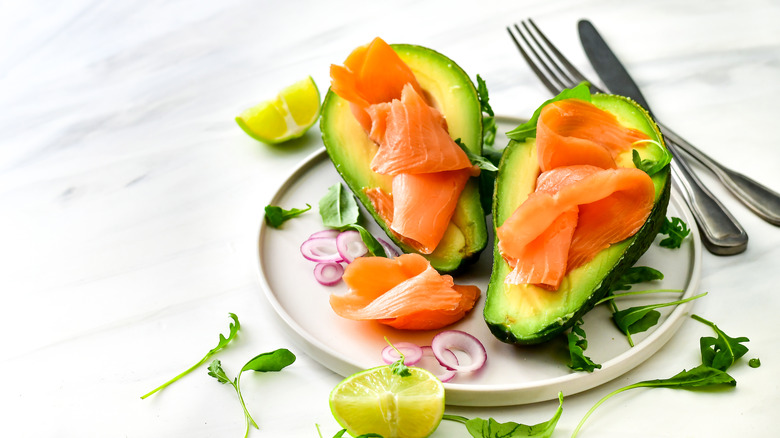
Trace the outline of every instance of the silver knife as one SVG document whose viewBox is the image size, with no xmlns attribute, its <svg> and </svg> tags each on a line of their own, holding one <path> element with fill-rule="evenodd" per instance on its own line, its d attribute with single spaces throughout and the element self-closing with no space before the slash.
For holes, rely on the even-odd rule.
<svg viewBox="0 0 780 438">
<path fill-rule="evenodd" d="M 701 232 L 703 243 L 711 253 L 721 255 L 733 255 L 745 251 L 748 241 L 747 233 L 720 201 L 703 185 L 687 163 L 682 158 L 676 144 L 666 137 L 666 143 L 673 156 L 672 169 L 686 192 L 688 203 Z M 600 35 L 589 21 L 581 20 L 578 25 L 581 42 L 588 58 L 597 73 L 611 93 L 629 97 L 647 110 L 652 115 L 648 105 L 634 81 Z"/>
</svg>

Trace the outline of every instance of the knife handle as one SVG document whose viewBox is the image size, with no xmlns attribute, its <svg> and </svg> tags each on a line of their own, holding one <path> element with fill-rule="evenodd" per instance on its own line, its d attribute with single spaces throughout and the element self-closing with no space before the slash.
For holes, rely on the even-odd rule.
<svg viewBox="0 0 780 438">
<path fill-rule="evenodd" d="M 694 158 L 714 173 L 723 184 L 733 195 L 764 220 L 776 226 L 780 226 L 780 194 L 779 194 L 742 174 L 727 168 L 714 160 L 698 149 L 664 125 L 659 124 L 659 127 L 666 138 L 677 145 L 679 149 Z"/>
<path fill-rule="evenodd" d="M 738 254 L 747 250 L 748 236 L 745 230 L 725 207 L 701 182 L 684 160 L 676 158 L 679 154 L 679 149 L 673 141 L 668 141 L 667 145 L 675 158 L 672 160 L 671 167 L 686 195 L 686 199 L 700 230 L 703 243 L 711 253 L 719 255 L 731 255 Z"/>
</svg>

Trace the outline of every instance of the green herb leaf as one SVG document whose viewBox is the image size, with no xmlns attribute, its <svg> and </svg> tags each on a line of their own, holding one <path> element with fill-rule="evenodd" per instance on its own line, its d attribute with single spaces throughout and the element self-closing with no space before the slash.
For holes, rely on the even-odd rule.
<svg viewBox="0 0 780 438">
<path fill-rule="evenodd" d="M 635 149 L 632 150 L 632 160 L 636 168 L 644 171 L 651 176 L 658 172 L 668 165 L 671 161 L 672 157 L 671 153 L 657 142 L 653 140 L 641 140 L 634 143 L 635 145 L 639 143 L 647 143 L 655 145 L 658 150 L 661 151 L 661 156 L 658 160 L 648 159 L 641 159 L 639 152 Z"/>
<path fill-rule="evenodd" d="M 348 226 L 357 223 L 359 216 L 359 209 L 352 193 L 343 189 L 342 183 L 337 183 L 328 188 L 326 195 L 319 201 L 319 212 L 321 216 L 323 224 L 328 227 L 339 229 L 343 229 Z"/>
<path fill-rule="evenodd" d="M 616 390 L 608 394 L 596 403 L 586 414 L 580 422 L 572 434 L 572 438 L 575 438 L 577 434 L 591 414 L 602 404 L 607 400 L 615 395 L 627 390 L 640 387 L 653 387 L 676 388 L 684 389 L 726 385 L 727 386 L 736 386 L 736 381 L 732 377 L 723 371 L 712 368 L 705 365 L 701 365 L 690 370 L 685 370 L 668 379 L 662 379 L 643 381 Z"/>
<path fill-rule="evenodd" d="M 233 381 L 228 377 L 223 369 L 222 369 L 220 360 L 216 359 L 211 362 L 208 368 L 208 375 L 213 377 L 219 381 L 219 383 L 226 384 L 233 384 Z"/>
<path fill-rule="evenodd" d="M 463 144 L 460 138 L 459 138 L 454 141 L 466 154 L 472 164 L 478 166 L 482 170 L 484 170 L 496 172 L 498 169 L 491 161 L 484 157 L 473 153 L 469 149 L 465 144 Z"/>
<path fill-rule="evenodd" d="M 383 247 L 375 237 L 367 230 L 363 227 L 357 224 L 350 224 L 347 228 L 353 229 L 359 232 L 360 235 L 370 254 L 374 256 L 384 257 L 388 257 Z"/>
<path fill-rule="evenodd" d="M 281 370 L 295 362 L 296 356 L 287 349 L 282 348 L 274 351 L 260 354 L 256 356 L 244 365 L 241 371 L 271 372 L 277 372 Z"/>
<path fill-rule="evenodd" d="M 558 394 L 559 406 L 551 419 L 545 422 L 530 426 L 513 422 L 500 423 L 492 418 L 485 420 L 480 418 L 468 419 L 464 417 L 444 414 L 443 419 L 458 422 L 464 424 L 473 438 L 518 438 L 523 437 L 546 438 L 550 438 L 562 414 L 563 398 L 562 392 Z"/>
<path fill-rule="evenodd" d="M 591 96 L 588 82 L 583 82 L 573 88 L 569 89 L 565 89 L 555 97 L 544 102 L 534 113 L 528 122 L 522 124 L 510 131 L 506 133 L 507 137 L 516 141 L 523 141 L 528 138 L 536 137 L 536 127 L 541 110 L 547 105 L 554 102 L 570 98 L 574 98 L 589 102 L 591 101 Z"/>
<path fill-rule="evenodd" d="M 659 231 L 659 234 L 666 235 L 668 236 L 659 243 L 660 246 L 672 249 L 680 248 L 681 245 L 684 239 L 690 232 L 690 231 L 686 223 L 677 217 L 672 217 L 671 219 L 666 218 Z"/>
<path fill-rule="evenodd" d="M 165 383 L 146 394 L 140 397 L 144 399 L 161 390 L 178 380 L 204 363 L 212 356 L 225 347 L 235 338 L 240 328 L 240 324 L 236 315 L 232 313 L 229 313 L 229 317 L 234 321 L 229 326 L 229 335 L 226 337 L 220 333 L 219 342 L 216 347 L 212 348 L 201 360 L 189 368 Z"/>
<path fill-rule="evenodd" d="M 592 372 L 596 369 L 600 369 L 602 364 L 597 364 L 584 354 L 584 352 L 587 348 L 586 332 L 581 327 L 583 320 L 578 320 L 567 335 L 570 358 L 568 365 L 569 368 L 575 371 L 583 371 Z"/>
<path fill-rule="evenodd" d="M 662 280 L 664 277 L 663 273 L 653 268 L 644 266 L 633 266 L 626 271 L 618 280 L 614 282 L 611 288 L 612 291 L 623 290 L 627 290 L 631 289 L 631 285 L 646 282 L 658 280 Z"/>
<path fill-rule="evenodd" d="M 306 204 L 307 208 L 303 209 L 293 208 L 289 210 L 282 209 L 281 207 L 273 205 L 267 205 L 265 208 L 265 219 L 267 224 L 275 228 L 279 228 L 284 222 L 298 216 L 311 209 L 311 205 Z"/>
<path fill-rule="evenodd" d="M 705 337 L 700 338 L 700 345 L 702 360 L 703 364 L 722 371 L 728 370 L 734 362 L 748 352 L 749 348 L 741 343 L 750 341 L 747 337 L 732 338 L 727 335 L 713 323 L 699 316 L 694 314 L 692 318 L 709 326 L 716 332 L 719 338 Z"/>
<path fill-rule="evenodd" d="M 654 309 L 681 304 L 705 296 L 707 292 L 681 300 L 664 303 L 632 307 L 613 313 L 613 319 L 616 324 L 624 333 L 633 334 L 642 332 L 656 324 L 661 314 Z"/>
<path fill-rule="evenodd" d="M 493 111 L 489 103 L 489 95 L 486 83 L 479 74 L 476 76 L 477 82 L 477 93 L 480 104 L 481 111 L 487 115 L 483 115 L 483 140 L 484 144 L 490 146 L 494 144 L 496 133 L 496 125 Z"/>
<path fill-rule="evenodd" d="M 753 358 L 748 361 L 748 365 L 752 368 L 757 368 L 761 366 L 761 362 L 759 358 Z"/>
</svg>

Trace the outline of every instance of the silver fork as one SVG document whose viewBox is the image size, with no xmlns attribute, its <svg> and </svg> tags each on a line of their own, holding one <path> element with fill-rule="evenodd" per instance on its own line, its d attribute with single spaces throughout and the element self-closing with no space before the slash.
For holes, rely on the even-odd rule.
<svg viewBox="0 0 780 438">
<path fill-rule="evenodd" d="M 721 203 L 701 182 L 692 171 L 690 167 L 676 151 L 675 144 L 667 136 L 666 141 L 674 157 L 671 164 L 674 177 L 685 192 L 684 197 L 696 220 L 705 247 L 713 254 L 726 255 L 741 253 L 746 249 L 748 237 L 744 229 Z M 529 66 L 550 92 L 556 95 L 566 88 L 571 88 L 582 82 L 588 82 L 592 92 L 604 93 L 605 91 L 597 87 L 573 66 L 549 40 L 529 18 L 530 28 L 525 21 L 521 22 L 522 28 L 516 24 L 512 27 L 507 27 L 509 34 Z"/>
</svg>

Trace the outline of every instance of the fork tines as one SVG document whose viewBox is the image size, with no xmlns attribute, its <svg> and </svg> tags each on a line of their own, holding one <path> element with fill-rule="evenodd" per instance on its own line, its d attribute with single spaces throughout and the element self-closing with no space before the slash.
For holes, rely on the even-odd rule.
<svg viewBox="0 0 780 438">
<path fill-rule="evenodd" d="M 550 41 L 530 18 L 512 26 L 508 26 L 507 30 L 521 54 L 530 67 L 552 94 L 558 94 L 563 88 L 571 88 L 582 82 L 587 80 L 561 53 Z"/>
</svg>

